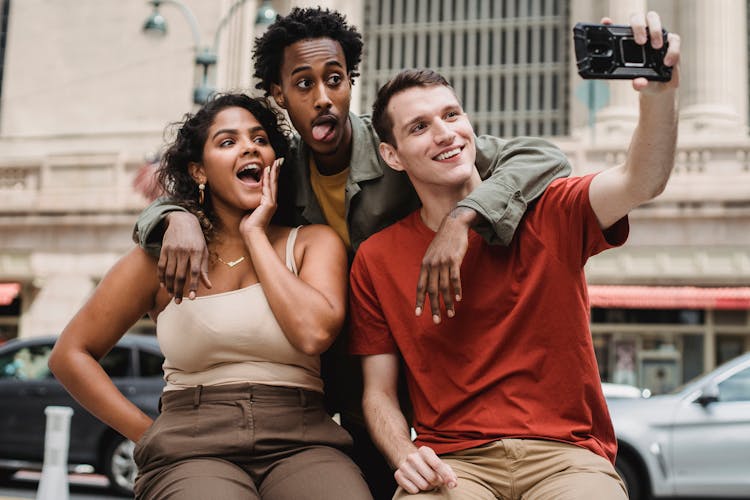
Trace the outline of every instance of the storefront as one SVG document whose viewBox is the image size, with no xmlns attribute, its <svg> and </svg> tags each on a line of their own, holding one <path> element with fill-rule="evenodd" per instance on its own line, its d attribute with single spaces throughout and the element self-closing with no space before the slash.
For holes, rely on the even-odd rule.
<svg viewBox="0 0 750 500">
<path fill-rule="evenodd" d="M 628 384 L 650 389 L 653 394 L 668 392 L 681 384 L 750 349 L 750 287 L 717 288 L 638 286 L 604 286 L 590 285 L 589 290 L 591 309 L 591 327 L 601 376 L 604 381 Z"/>
</svg>

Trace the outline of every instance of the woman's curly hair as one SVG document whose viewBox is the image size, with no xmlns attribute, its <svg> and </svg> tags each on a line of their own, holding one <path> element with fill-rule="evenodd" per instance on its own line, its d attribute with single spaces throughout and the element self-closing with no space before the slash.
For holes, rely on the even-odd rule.
<svg viewBox="0 0 750 500">
<path fill-rule="evenodd" d="M 205 187 L 205 200 L 202 205 L 198 203 L 199 195 L 198 185 L 190 174 L 190 163 L 202 163 L 204 146 L 208 137 L 208 131 L 215 119 L 216 115 L 225 109 L 235 107 L 246 109 L 257 119 L 268 135 L 269 141 L 277 158 L 285 157 L 289 149 L 288 139 L 291 132 L 282 115 L 272 107 L 266 98 L 255 98 L 239 93 L 216 94 L 196 112 L 185 114 L 182 121 L 171 124 L 167 130 L 176 131 L 174 140 L 166 146 L 157 171 L 157 179 L 167 197 L 174 203 L 185 208 L 198 218 L 207 241 L 211 241 L 215 235 L 217 221 L 211 204 L 210 185 Z"/>
<path fill-rule="evenodd" d="M 263 35 L 254 40 L 254 76 L 260 80 L 256 85 L 257 89 L 264 90 L 268 97 L 272 84 L 280 84 L 280 73 L 285 48 L 301 40 L 321 38 L 329 38 L 339 43 L 343 50 L 346 62 L 346 69 L 353 85 L 354 78 L 358 76 L 357 67 L 361 60 L 363 44 L 361 34 L 352 26 L 348 24 L 344 16 L 337 12 L 319 8 L 302 8 L 296 7 L 286 16 L 277 16 L 275 22 L 269 26 Z"/>
</svg>

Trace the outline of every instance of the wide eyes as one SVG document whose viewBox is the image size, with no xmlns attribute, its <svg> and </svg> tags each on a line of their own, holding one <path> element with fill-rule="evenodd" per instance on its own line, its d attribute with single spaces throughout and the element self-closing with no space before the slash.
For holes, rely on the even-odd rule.
<svg viewBox="0 0 750 500">
<path fill-rule="evenodd" d="M 218 143 L 218 147 L 223 148 L 230 148 L 237 144 L 237 140 L 233 137 L 228 137 L 221 139 Z M 257 145 L 262 146 L 266 146 L 270 144 L 269 139 L 264 135 L 256 135 L 252 137 L 252 142 Z"/>
<path fill-rule="evenodd" d="M 340 85 L 343 81 L 343 77 L 341 74 L 335 73 L 327 77 L 325 81 L 326 85 L 330 87 L 336 87 Z M 308 78 L 304 78 L 297 81 L 295 85 L 298 88 L 302 90 L 308 90 L 314 86 L 314 81 Z"/>
<path fill-rule="evenodd" d="M 297 87 L 304 90 L 311 88 L 313 84 L 312 80 L 306 79 L 301 79 L 303 80 L 299 80 L 296 84 Z"/>
<path fill-rule="evenodd" d="M 334 74 L 329 77 L 327 81 L 328 85 L 332 86 L 336 86 L 340 84 L 341 83 L 343 79 L 341 75 L 337 74 Z"/>
</svg>

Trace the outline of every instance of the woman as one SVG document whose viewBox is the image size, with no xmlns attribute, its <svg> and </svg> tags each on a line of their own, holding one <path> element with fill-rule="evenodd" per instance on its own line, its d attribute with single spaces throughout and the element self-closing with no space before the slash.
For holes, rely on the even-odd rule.
<svg viewBox="0 0 750 500">
<path fill-rule="evenodd" d="M 288 146 L 276 115 L 263 100 L 236 94 L 217 96 L 194 115 L 187 115 L 160 165 L 159 178 L 166 193 L 198 216 L 210 247 L 209 282 L 200 285 L 196 299 L 176 304 L 157 280 L 157 263 L 140 248 L 134 248 L 111 269 L 88 302 L 62 332 L 50 358 L 49 367 L 80 403 L 103 421 L 136 443 L 134 456 L 140 471 L 135 486 L 136 498 L 229 498 L 298 499 L 371 498 L 361 472 L 341 450 L 349 446 L 352 438 L 324 412 L 318 355 L 330 346 L 344 321 L 347 265 L 345 249 L 337 235 L 327 226 L 315 225 L 292 229 L 272 224 L 279 170 Z M 118 391 L 97 362 L 145 312 L 157 321 L 157 336 L 166 359 L 164 365 L 166 387 L 161 399 L 162 413 L 154 423 Z"/>
</svg>

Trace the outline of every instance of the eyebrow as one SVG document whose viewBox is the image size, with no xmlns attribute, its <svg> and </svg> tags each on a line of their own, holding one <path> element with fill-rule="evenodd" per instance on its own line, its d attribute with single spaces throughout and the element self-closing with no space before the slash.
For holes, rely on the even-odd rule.
<svg viewBox="0 0 750 500">
<path fill-rule="evenodd" d="M 220 129 L 212 135 L 211 139 L 215 139 L 218 136 L 224 133 L 233 134 L 237 134 L 239 130 L 235 129 Z M 250 133 L 253 134 L 259 131 L 265 132 L 265 130 L 261 125 L 248 129 Z"/>
<path fill-rule="evenodd" d="M 311 65 L 302 65 L 293 69 L 290 74 L 292 76 L 300 72 L 301 72 L 313 69 Z M 340 68 L 344 71 L 344 67 L 338 60 L 332 59 L 334 60 L 327 61 L 324 66 L 326 67 L 331 66 L 335 66 Z"/>
</svg>

